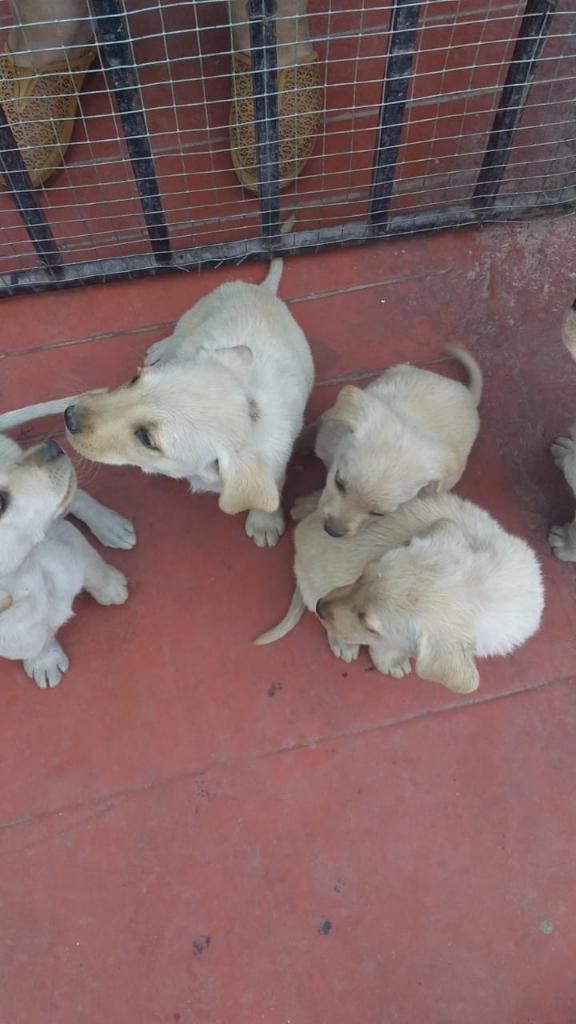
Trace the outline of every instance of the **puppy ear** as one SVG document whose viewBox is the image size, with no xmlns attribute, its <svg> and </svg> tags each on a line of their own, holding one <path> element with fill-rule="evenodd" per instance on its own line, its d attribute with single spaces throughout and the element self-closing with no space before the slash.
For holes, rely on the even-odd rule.
<svg viewBox="0 0 576 1024">
<path fill-rule="evenodd" d="M 330 422 L 341 424 L 351 430 L 355 430 L 368 409 L 370 400 L 361 389 L 351 385 L 347 385 L 341 390 L 333 407 L 326 412 L 323 418 Z"/>
<path fill-rule="evenodd" d="M 12 595 L 3 590 L 0 590 L 0 614 L 8 609 L 14 604 Z"/>
<path fill-rule="evenodd" d="M 479 674 L 473 659 L 473 646 L 471 640 L 454 638 L 446 634 L 434 635 L 425 631 L 418 636 L 417 644 L 416 673 L 423 679 L 441 684 L 454 692 L 463 694 L 475 691 L 479 685 Z"/>
<path fill-rule="evenodd" d="M 219 500 L 219 507 L 223 512 L 232 515 L 245 511 L 254 510 L 273 512 L 279 508 L 280 496 L 275 480 L 264 462 L 255 455 L 246 459 L 220 460 L 220 472 L 223 484 Z"/>
<path fill-rule="evenodd" d="M 433 478 L 421 484 L 417 494 L 418 497 L 423 497 L 434 496 L 445 493 L 453 487 L 458 477 L 462 473 L 463 469 L 460 462 L 451 459 L 449 463 L 444 463 L 441 470 L 434 474 Z"/>
<path fill-rule="evenodd" d="M 205 349 L 201 350 L 202 354 L 208 357 L 216 360 L 223 365 L 237 376 L 244 382 L 248 379 L 252 365 L 253 358 L 253 354 L 250 348 L 244 345 L 240 345 L 232 347 L 216 349 L 217 350 Z"/>
</svg>

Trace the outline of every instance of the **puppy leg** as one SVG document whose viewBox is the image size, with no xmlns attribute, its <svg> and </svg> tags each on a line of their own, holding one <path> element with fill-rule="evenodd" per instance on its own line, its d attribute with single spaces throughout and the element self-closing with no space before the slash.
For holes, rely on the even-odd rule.
<svg viewBox="0 0 576 1024">
<path fill-rule="evenodd" d="M 327 638 L 330 649 L 337 658 L 347 663 L 349 663 L 357 659 L 359 654 L 360 649 L 359 645 L 345 643 L 339 641 L 327 631 Z"/>
<path fill-rule="evenodd" d="M 548 539 L 552 551 L 556 558 L 562 561 L 567 561 L 571 562 L 576 561 L 576 519 L 568 524 L 554 526 L 550 531 Z"/>
<path fill-rule="evenodd" d="M 388 648 L 370 646 L 369 651 L 370 657 L 375 668 L 381 673 L 399 679 L 411 673 L 411 667 L 410 658 L 403 652 Z"/>
<path fill-rule="evenodd" d="M 40 688 L 52 688 L 58 685 L 69 666 L 69 660 L 66 654 L 56 639 L 52 638 L 37 657 L 24 660 L 23 665 L 27 674 L 36 684 Z"/>
<path fill-rule="evenodd" d="M 85 492 L 78 490 L 67 512 L 86 524 L 92 533 L 104 546 L 122 549 L 130 549 L 136 544 L 136 533 L 133 525 L 129 520 L 98 502 Z"/>
<path fill-rule="evenodd" d="M 556 465 L 563 473 L 566 481 L 576 496 L 576 444 L 575 439 L 576 429 L 576 425 L 573 425 L 568 436 L 562 436 L 557 438 L 552 444 L 550 449 L 553 460 Z"/>
<path fill-rule="evenodd" d="M 275 546 L 285 530 L 285 520 L 281 505 L 275 512 L 269 512 L 253 509 L 247 515 L 245 526 L 245 531 L 258 547 L 271 547 Z M 282 495 L 285 476 L 285 469 L 280 475 L 274 474 L 279 494 Z"/>
<path fill-rule="evenodd" d="M 317 509 L 319 500 L 323 491 L 316 491 L 306 495 L 297 498 L 292 507 L 290 513 L 292 519 L 296 522 L 300 522 Z"/>
<path fill-rule="evenodd" d="M 128 596 L 127 578 L 118 570 L 104 561 L 100 556 L 85 540 L 81 553 L 84 571 L 83 587 L 100 605 L 119 605 L 124 603 Z"/>
</svg>

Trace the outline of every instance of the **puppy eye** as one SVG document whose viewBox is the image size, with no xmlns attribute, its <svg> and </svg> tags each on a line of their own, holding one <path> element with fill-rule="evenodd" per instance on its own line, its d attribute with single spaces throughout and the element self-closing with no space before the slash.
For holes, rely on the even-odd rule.
<svg viewBox="0 0 576 1024">
<path fill-rule="evenodd" d="M 339 474 L 337 473 L 335 477 L 335 485 L 341 493 L 346 493 L 346 485 Z"/>
<path fill-rule="evenodd" d="M 133 385 L 139 380 L 140 376 L 140 372 L 139 372 L 129 381 L 127 386 L 129 387 Z"/>
<path fill-rule="evenodd" d="M 143 427 L 139 427 L 134 431 L 134 435 L 142 445 L 148 449 L 157 451 L 159 450 L 152 439 L 147 429 Z"/>
<path fill-rule="evenodd" d="M 376 510 L 372 510 L 369 514 L 372 516 L 377 517 L 382 517 L 386 515 L 386 513 L 377 511 Z"/>
<path fill-rule="evenodd" d="M 6 511 L 9 505 L 10 501 L 10 497 L 8 491 L 0 491 L 0 516 Z"/>
</svg>

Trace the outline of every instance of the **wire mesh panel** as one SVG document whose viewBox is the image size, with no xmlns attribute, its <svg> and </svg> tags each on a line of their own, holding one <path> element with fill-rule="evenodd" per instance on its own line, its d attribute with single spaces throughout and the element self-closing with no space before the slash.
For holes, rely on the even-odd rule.
<svg viewBox="0 0 576 1024">
<path fill-rule="evenodd" d="M 0 197 L 0 294 L 150 273 L 286 251 L 572 208 L 576 197 L 576 147 L 573 85 L 576 73 L 576 14 L 567 0 L 384 0 L 229 0 L 91 0 L 65 0 L 66 17 L 51 25 L 46 13 L 57 0 L 0 0 L 0 32 L 6 35 L 0 84 L 0 167 L 5 185 Z M 30 53 L 37 32 L 43 34 L 44 64 L 40 69 Z M 94 40 L 97 57 L 87 70 L 81 61 Z M 295 224 L 283 235 L 281 226 L 291 214 Z M 70 148 L 61 139 L 73 130 Z"/>
</svg>

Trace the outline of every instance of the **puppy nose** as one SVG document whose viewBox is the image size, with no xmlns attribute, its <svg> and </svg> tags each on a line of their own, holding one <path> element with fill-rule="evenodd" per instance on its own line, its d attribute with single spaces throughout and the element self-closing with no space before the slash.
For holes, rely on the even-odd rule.
<svg viewBox="0 0 576 1024">
<path fill-rule="evenodd" d="M 64 412 L 64 417 L 67 429 L 71 434 L 75 434 L 79 432 L 81 428 L 78 414 L 75 405 L 69 405 Z"/>
<path fill-rule="evenodd" d="M 53 439 L 49 439 L 43 446 L 43 453 L 46 461 L 49 462 L 53 461 L 64 455 L 64 452 L 60 445 Z"/>
<path fill-rule="evenodd" d="M 324 531 L 330 536 L 334 538 L 340 538 L 344 536 L 345 532 L 342 528 L 340 528 L 330 521 L 328 520 L 324 522 Z"/>
<path fill-rule="evenodd" d="M 318 617 L 322 620 L 324 619 L 325 615 L 322 599 L 318 599 L 316 606 L 316 613 Z"/>
</svg>

